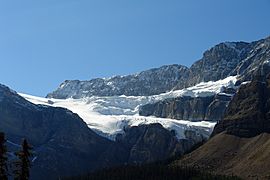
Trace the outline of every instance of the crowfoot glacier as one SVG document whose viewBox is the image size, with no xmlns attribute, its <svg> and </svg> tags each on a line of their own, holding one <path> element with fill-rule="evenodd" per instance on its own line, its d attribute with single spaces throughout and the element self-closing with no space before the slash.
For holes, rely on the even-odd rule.
<svg viewBox="0 0 270 180">
<path fill-rule="evenodd" d="M 58 99 L 38 97 L 20 93 L 19 94 L 27 100 L 35 104 L 66 108 L 77 114 L 87 123 L 88 127 L 92 129 L 99 134 L 110 139 L 114 140 L 117 134 L 124 133 L 124 129 L 128 126 L 136 126 L 144 124 L 160 123 L 165 128 L 175 131 L 177 138 L 182 139 L 186 139 L 185 132 L 187 130 L 195 131 L 198 136 L 203 136 L 205 139 L 209 137 L 216 123 L 215 122 L 203 121 L 192 122 L 187 120 L 179 120 L 164 118 L 151 117 L 139 116 L 139 107 L 143 105 L 158 102 L 170 98 L 174 98 L 182 96 L 201 97 L 212 96 L 216 94 L 223 93 L 224 88 L 236 88 L 235 85 L 237 78 L 236 76 L 231 76 L 225 79 L 213 82 L 212 81 L 206 82 L 202 82 L 192 87 L 151 96 L 127 96 L 123 95 L 119 96 L 104 96 L 106 97 L 95 96 L 78 99 L 68 98 L 70 99 Z"/>
</svg>

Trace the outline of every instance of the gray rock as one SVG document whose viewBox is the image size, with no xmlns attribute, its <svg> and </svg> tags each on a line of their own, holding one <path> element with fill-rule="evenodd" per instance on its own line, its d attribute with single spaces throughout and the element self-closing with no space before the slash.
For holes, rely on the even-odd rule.
<svg viewBox="0 0 270 180">
<path fill-rule="evenodd" d="M 121 159 L 122 163 L 137 164 L 148 163 L 153 162 L 159 160 L 165 160 L 176 155 L 182 154 L 191 149 L 196 142 L 201 141 L 201 139 L 185 139 L 179 140 L 175 137 L 175 133 L 164 128 L 159 124 L 151 124 L 147 125 L 142 125 L 135 127 L 131 127 L 127 128 L 125 134 L 119 134 L 117 138 L 117 146 L 112 147 L 106 155 L 107 156 L 108 154 L 111 159 L 117 157 Z"/>
<path fill-rule="evenodd" d="M 214 81 L 220 80 L 225 78 L 231 75 L 235 75 L 234 70 L 241 61 L 243 59 L 247 56 L 247 52 L 249 52 L 250 44 L 245 42 L 227 42 L 225 43 L 221 43 L 208 50 L 203 54 L 203 58 L 197 61 L 190 67 L 189 72 L 188 78 L 180 80 L 177 85 L 174 89 L 181 89 L 185 87 L 189 87 L 197 84 L 201 82 Z"/>
<path fill-rule="evenodd" d="M 250 81 L 257 76 L 266 76 L 270 71 L 270 37 L 268 37 L 268 38 L 260 40 L 261 41 L 251 43 L 253 48 L 248 53 L 246 58 L 241 61 L 235 69 L 234 72 L 240 76 L 239 80 L 239 84 L 242 82 L 246 81 Z"/>
<path fill-rule="evenodd" d="M 225 110 L 227 106 L 231 99 L 231 96 L 225 95 L 214 95 L 216 96 L 202 97 L 181 97 L 169 99 L 152 104 L 148 104 L 140 107 L 139 114 L 143 116 L 154 116 L 164 118 L 169 118 L 182 120 L 199 121 L 205 120 L 208 121 L 217 121 L 222 119 Z"/>
<path fill-rule="evenodd" d="M 269 109 L 270 105 L 270 77 L 268 74 L 267 78 L 264 76 L 257 77 L 247 84 L 241 86 L 239 90 L 230 103 L 222 120 L 218 122 L 213 131 L 212 136 L 214 136 L 219 133 L 223 132 L 241 137 L 253 137 L 265 132 L 266 133 L 270 133 L 270 113 Z"/>
<path fill-rule="evenodd" d="M 158 68 L 151 69 L 137 74 L 124 76 L 116 76 L 111 78 L 103 79 L 99 78 L 88 81 L 80 81 L 76 80 L 66 81 L 60 85 L 58 89 L 52 93 L 48 94 L 47 97 L 52 98 L 64 99 L 72 97 L 73 98 L 78 98 L 94 96 L 104 96 L 127 95 L 137 96 L 144 95 L 150 95 L 163 93 L 171 90 L 179 80 L 181 78 L 186 78 L 188 70 L 188 68 L 184 66 L 178 65 L 169 65 Z"/>
</svg>

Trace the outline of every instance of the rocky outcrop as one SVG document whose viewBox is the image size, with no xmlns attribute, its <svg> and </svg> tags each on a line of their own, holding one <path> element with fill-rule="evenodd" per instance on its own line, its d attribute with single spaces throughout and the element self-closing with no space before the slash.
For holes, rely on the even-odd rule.
<svg viewBox="0 0 270 180">
<path fill-rule="evenodd" d="M 243 42 L 227 42 L 225 43 L 221 43 L 206 51 L 203 55 L 202 59 L 197 61 L 190 67 L 188 77 L 187 79 L 181 79 L 177 85 L 174 89 L 181 89 L 185 87 L 189 87 L 197 84 L 201 82 L 214 81 L 220 80 L 225 78 L 231 75 L 236 75 L 236 73 L 233 73 L 238 64 L 246 57 L 251 47 L 249 43 Z"/>
<path fill-rule="evenodd" d="M 135 164 L 139 164 L 153 162 L 159 160 L 164 160 L 176 155 L 182 154 L 188 150 L 194 145 L 195 141 L 186 139 L 178 140 L 175 136 L 175 132 L 164 129 L 160 124 L 150 124 L 148 125 L 143 125 L 132 127 L 126 129 L 125 134 L 119 134 L 116 139 L 117 146 L 114 146 L 108 153 L 112 156 L 121 157 L 124 163 Z M 123 148 L 125 150 L 119 150 L 119 148 Z M 112 151 L 117 153 L 111 153 Z"/>
<path fill-rule="evenodd" d="M 250 83 L 241 86 L 238 92 L 233 99 L 230 104 L 226 112 L 224 119 L 217 124 L 213 132 L 212 136 L 217 134 L 223 132 L 241 137 L 252 137 L 260 134 L 265 132 L 270 133 L 270 81 L 269 76 L 266 80 L 264 76 L 260 76 L 255 79 Z"/>
<path fill-rule="evenodd" d="M 250 81 L 258 75 L 265 76 L 270 72 L 270 37 L 266 38 L 256 42 L 251 43 L 252 48 L 248 53 L 246 58 L 241 61 L 235 69 L 233 73 L 237 74 L 241 77 L 239 77 L 239 83 L 238 81 L 239 85 L 241 82 Z"/>
<path fill-rule="evenodd" d="M 231 95 L 225 94 L 218 94 L 214 96 L 200 97 L 189 97 L 187 96 L 169 99 L 152 104 L 148 104 L 140 107 L 139 114 L 143 116 L 154 116 L 164 118 L 169 118 L 182 120 L 199 121 L 205 120 L 208 121 L 217 121 L 222 119 L 225 110 L 228 104 L 231 99 Z"/>
<path fill-rule="evenodd" d="M 181 97 L 173 99 L 169 99 L 155 103 L 156 104 L 149 104 L 145 105 L 140 108 L 140 115 L 145 116 L 154 116 L 164 118 L 180 119 L 191 120 L 195 121 L 198 120 L 204 120 L 207 109 L 207 106 L 212 102 L 214 98 L 213 96 L 207 97 L 199 97 L 195 98 L 186 96 L 182 97 Z"/>
<path fill-rule="evenodd" d="M 126 95 L 131 96 L 150 95 L 163 93 L 171 90 L 179 80 L 181 78 L 185 79 L 187 75 L 188 69 L 187 67 L 179 65 L 170 65 L 152 69 L 136 74 L 124 76 L 117 76 L 109 78 L 103 78 L 93 79 L 89 81 L 82 81 L 76 80 L 66 81 L 60 85 L 60 87 L 54 92 L 47 95 L 48 98 L 53 98 L 64 99 L 72 97 L 76 99 L 79 98 L 94 96 L 105 96 Z"/>
</svg>

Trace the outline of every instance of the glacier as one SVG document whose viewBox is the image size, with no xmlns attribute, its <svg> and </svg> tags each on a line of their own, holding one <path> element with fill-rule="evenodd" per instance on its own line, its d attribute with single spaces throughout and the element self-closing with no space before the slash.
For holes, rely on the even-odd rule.
<svg viewBox="0 0 270 180">
<path fill-rule="evenodd" d="M 123 95 L 119 96 L 98 96 L 86 97 L 78 99 L 68 98 L 70 99 L 59 99 L 38 97 L 21 93 L 18 93 L 27 100 L 35 104 L 66 108 L 79 115 L 89 127 L 101 136 L 114 140 L 117 134 L 124 133 L 125 128 L 129 126 L 137 126 L 143 124 L 160 123 L 165 129 L 174 130 L 178 139 L 185 139 L 185 131 L 188 130 L 196 131 L 197 136 L 209 137 L 216 123 L 217 122 L 203 121 L 198 121 L 194 122 L 187 120 L 179 120 L 164 118 L 151 117 L 139 116 L 139 107 L 146 104 L 153 103 L 170 98 L 174 98 L 182 96 L 201 97 L 212 96 L 216 94 L 223 93 L 224 88 L 237 88 L 235 84 L 237 80 L 237 76 L 231 76 L 222 80 L 216 81 L 202 82 L 194 86 L 180 90 L 171 91 L 157 95 L 147 96 L 127 96 Z"/>
</svg>

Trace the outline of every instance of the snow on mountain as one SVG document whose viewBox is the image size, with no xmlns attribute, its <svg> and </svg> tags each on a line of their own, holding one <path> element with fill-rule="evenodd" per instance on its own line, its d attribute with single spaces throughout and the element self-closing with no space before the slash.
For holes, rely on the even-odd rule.
<svg viewBox="0 0 270 180">
<path fill-rule="evenodd" d="M 186 120 L 179 120 L 163 118 L 139 116 L 139 106 L 167 99 L 181 96 L 202 97 L 211 96 L 219 93 L 223 93 L 223 88 L 236 88 L 234 85 L 237 79 L 237 76 L 232 76 L 225 79 L 214 82 L 203 82 L 195 86 L 184 89 L 161 94 L 160 95 L 146 96 L 101 96 L 95 96 L 78 99 L 64 99 L 42 98 L 24 94 L 19 94 L 27 100 L 35 104 L 39 104 L 57 107 L 61 107 L 66 108 L 76 113 L 87 123 L 90 128 L 94 130 L 99 134 L 113 140 L 117 134 L 124 132 L 125 127 L 130 126 L 136 126 L 142 124 L 160 123 L 162 125 L 166 128 L 171 130 L 175 130 L 176 134 L 179 139 L 185 139 L 185 131 L 190 129 L 207 138 L 211 133 L 215 125 L 215 122 L 209 122 L 203 121 L 197 122 L 193 122 Z"/>
</svg>

